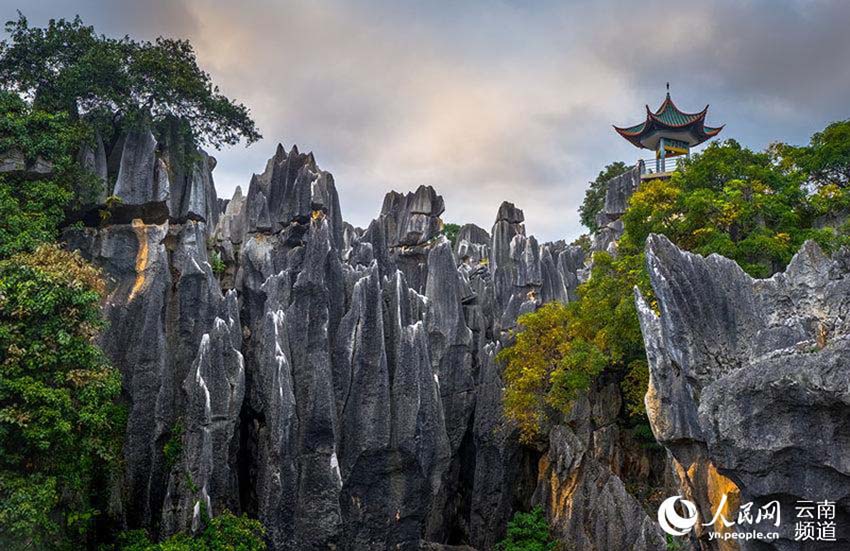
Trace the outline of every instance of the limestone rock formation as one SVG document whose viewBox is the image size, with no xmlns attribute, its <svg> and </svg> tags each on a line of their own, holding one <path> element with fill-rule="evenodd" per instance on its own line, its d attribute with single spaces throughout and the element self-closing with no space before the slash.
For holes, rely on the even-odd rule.
<svg viewBox="0 0 850 551">
<path fill-rule="evenodd" d="M 34 160 L 27 160 L 23 152 L 18 149 L 12 149 L 0 153 L 0 175 L 5 174 L 9 174 L 22 176 L 27 179 L 35 180 L 41 178 L 47 177 L 52 174 L 54 169 L 52 164 L 39 156 Z"/>
<path fill-rule="evenodd" d="M 602 210 L 597 214 L 596 221 L 599 229 L 592 237 L 592 244 L 591 248 L 595 251 L 608 251 L 622 235 L 624 228 L 621 218 L 627 209 L 629 199 L 640 183 L 641 166 L 639 162 L 637 165 L 621 175 L 613 178 L 607 182 L 605 200 Z"/>
<path fill-rule="evenodd" d="M 650 366 L 650 387 L 645 400 L 655 437 L 672 453 L 685 497 L 697 503 L 701 517 L 711 519 L 723 494 L 740 503 L 754 502 L 754 510 L 776 499 L 781 504 L 781 520 L 779 541 L 741 543 L 741 549 L 805 550 L 804 544 L 794 541 L 795 507 L 798 500 L 835 501 L 837 542 L 819 544 L 818 549 L 846 549 L 850 538 L 850 468 L 845 434 L 850 413 L 847 390 L 850 377 L 846 368 L 850 346 L 846 313 L 850 294 L 850 258 L 842 251 L 830 259 L 812 242 L 805 243 L 784 272 L 762 280 L 750 278 L 735 262 L 716 255 L 702 257 L 679 250 L 664 237 L 652 235 L 647 242 L 647 264 L 660 315 L 655 313 L 639 295 L 637 300 Z M 695 543 L 701 549 L 722 549 L 701 530 Z"/>
<path fill-rule="evenodd" d="M 533 446 L 520 445 L 516 429 L 504 420 L 500 404 L 504 385 L 495 356 L 521 315 L 550 300 L 573 301 L 585 260 L 582 250 L 559 242 L 542 244 L 525 233 L 522 210 L 507 202 L 500 207 L 491 233 L 470 224 L 462 227 L 454 248 L 441 233 L 444 201 L 433 188 L 423 186 L 410 193 L 388 192 L 380 216 L 364 230 L 344 224 L 332 175 L 320 169 L 312 155 L 279 146 L 261 174 L 254 174 L 244 197 L 240 188 L 228 202 L 217 199 L 211 175 L 216 160 L 200 151 L 190 155 L 174 131 L 158 137 L 141 130 L 121 138 L 107 156 L 122 204 L 108 221 L 65 231 L 66 242 L 105 269 L 111 289 L 103 309 L 111 327 L 101 338 L 105 352 L 124 375 L 124 395 L 130 410 L 125 451 L 126 468 L 115 495 L 126 496 L 115 514 L 130 527 L 146 527 L 158 536 L 199 529 L 204 517 L 228 509 L 261 519 L 272 550 L 334 549 L 461 549 L 461 544 L 488 551 L 501 538 L 514 511 L 542 503 L 564 542 L 579 541 L 593 549 L 658 549 L 657 530 L 622 483 L 621 436 L 610 423 L 620 399 L 604 393 L 586 397 L 585 415 L 607 421 L 568 419 L 552 428 L 550 438 Z M 576 478 L 593 499 L 577 518 L 562 507 L 568 477 Z M 589 518 L 623 518 L 618 527 L 604 530 Z M 226 265 L 213 272 L 214 254 Z M 565 466 L 564 453 L 578 458 Z"/>
<path fill-rule="evenodd" d="M 630 470 L 642 470 L 643 479 L 649 479 L 649 454 L 634 451 L 640 446 L 624 442 L 628 437 L 616 423 L 621 400 L 616 384 L 597 385 L 579 399 L 563 424 L 556 425 L 550 430 L 548 451 L 540 458 L 539 481 L 533 500 L 543 505 L 555 532 L 560 539 L 580 549 L 599 551 L 610 549 L 637 551 L 666 548 L 666 544 L 654 518 L 647 516 L 638 500 L 629 493 L 623 480 Z M 663 479 L 657 477 L 652 482 L 661 486 Z M 631 457 L 624 457 L 627 449 L 631 451 Z"/>
<path fill-rule="evenodd" d="M 104 144 L 99 132 L 95 134 L 93 142 L 83 144 L 78 154 L 77 159 L 80 166 L 94 175 L 99 186 L 95 193 L 91 196 L 81 193 L 83 190 L 77 190 L 84 204 L 102 204 L 106 201 L 108 189 L 108 171 L 106 154 Z"/>
</svg>

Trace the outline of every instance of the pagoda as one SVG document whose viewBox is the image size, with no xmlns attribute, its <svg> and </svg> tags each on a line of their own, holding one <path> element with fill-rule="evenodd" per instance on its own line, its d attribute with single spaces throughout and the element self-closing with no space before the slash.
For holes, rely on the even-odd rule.
<svg viewBox="0 0 850 551">
<path fill-rule="evenodd" d="M 669 83 L 667 83 L 667 93 L 665 99 L 656 111 L 651 111 L 647 104 L 646 109 L 646 117 L 645 121 L 633 126 L 623 128 L 614 126 L 614 130 L 636 147 L 655 151 L 655 171 L 648 167 L 645 171 L 649 177 L 665 177 L 669 175 L 667 159 L 690 154 L 690 149 L 718 135 L 724 126 L 712 127 L 705 125 L 705 119 L 708 109 L 708 104 L 702 111 L 695 113 L 687 113 L 679 109 L 672 100 L 669 91 Z"/>
</svg>

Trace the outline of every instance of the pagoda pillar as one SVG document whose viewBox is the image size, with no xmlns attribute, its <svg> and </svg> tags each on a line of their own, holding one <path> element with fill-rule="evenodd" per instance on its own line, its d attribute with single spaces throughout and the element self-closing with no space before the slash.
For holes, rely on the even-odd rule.
<svg viewBox="0 0 850 551">
<path fill-rule="evenodd" d="M 659 141 L 659 150 L 656 156 L 657 172 L 665 172 L 666 168 L 665 164 L 666 150 L 663 136 Z"/>
</svg>

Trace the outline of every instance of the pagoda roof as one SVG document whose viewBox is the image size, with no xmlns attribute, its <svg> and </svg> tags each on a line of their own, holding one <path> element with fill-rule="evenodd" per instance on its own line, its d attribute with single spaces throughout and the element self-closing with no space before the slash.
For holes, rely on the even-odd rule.
<svg viewBox="0 0 850 551">
<path fill-rule="evenodd" d="M 708 105 L 700 112 L 688 113 L 681 110 L 675 105 L 668 92 L 665 99 L 657 110 L 652 111 L 647 104 L 645 121 L 629 127 L 614 127 L 618 133 L 637 147 L 655 150 L 661 137 L 685 143 L 691 148 L 719 134 L 725 125 L 717 127 L 712 127 L 705 125 L 705 119 L 708 109 Z"/>
</svg>

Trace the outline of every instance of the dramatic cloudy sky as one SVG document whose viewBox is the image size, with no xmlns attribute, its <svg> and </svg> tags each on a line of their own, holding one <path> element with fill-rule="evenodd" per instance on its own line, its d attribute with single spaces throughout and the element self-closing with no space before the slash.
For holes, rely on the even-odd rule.
<svg viewBox="0 0 850 551">
<path fill-rule="evenodd" d="M 430 183 L 447 199 L 444 220 L 490 227 L 500 201 L 509 199 L 524 209 L 529 231 L 547 240 L 581 234 L 576 211 L 588 182 L 607 162 L 647 157 L 615 134 L 610 125 L 640 123 L 645 102 L 656 108 L 668 80 L 679 107 L 697 111 L 710 102 L 709 124 L 727 123 L 724 134 L 757 149 L 777 139 L 800 144 L 829 121 L 850 117 L 850 2 L 837 0 L 741 0 L 726 2 L 684 2 L 669 12 L 676 2 L 592 1 L 375 1 L 149 0 L 119 1 L 0 0 L 0 15 L 9 20 L 19 8 L 37 25 L 52 17 L 80 16 L 104 33 L 149 38 L 161 35 L 190 38 L 202 63 L 225 93 L 249 106 L 266 139 L 247 149 L 241 146 L 216 153 L 219 163 L 215 176 L 220 194 L 227 196 L 261 170 L 278 142 L 314 152 L 321 167 L 335 174 L 345 219 L 362 226 L 377 215 L 386 190 L 406 191 Z"/>
</svg>

